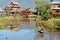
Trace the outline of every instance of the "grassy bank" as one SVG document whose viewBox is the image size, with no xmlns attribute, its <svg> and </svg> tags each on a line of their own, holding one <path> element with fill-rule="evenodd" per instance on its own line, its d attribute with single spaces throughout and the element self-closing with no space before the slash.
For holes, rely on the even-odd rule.
<svg viewBox="0 0 60 40">
<path fill-rule="evenodd" d="M 23 19 L 25 17 L 23 16 L 14 16 L 16 17 L 12 16 L 0 16 L 0 30 L 4 29 L 4 26 L 8 26 L 6 24 L 13 21 L 17 21 Z"/>
<path fill-rule="evenodd" d="M 54 18 L 52 18 L 45 21 L 43 20 L 37 20 L 37 26 L 40 26 L 38 27 L 43 26 L 48 29 L 57 29 L 55 28 L 60 27 L 60 19 Z"/>
</svg>

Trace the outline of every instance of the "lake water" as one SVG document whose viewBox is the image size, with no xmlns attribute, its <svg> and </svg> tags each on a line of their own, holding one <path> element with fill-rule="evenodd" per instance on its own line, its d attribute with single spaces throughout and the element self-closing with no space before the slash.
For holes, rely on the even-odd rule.
<svg viewBox="0 0 60 40">
<path fill-rule="evenodd" d="M 22 19 L 24 20 L 20 20 L 18 23 L 17 21 L 13 22 L 9 22 L 10 25 L 6 26 L 8 27 L 4 27 L 5 29 L 0 30 L 0 40 L 60 40 L 60 32 L 50 32 L 47 30 L 44 31 L 44 34 L 38 33 L 36 29 L 36 22 L 28 19 Z M 10 24 L 11 23 L 13 24 Z"/>
</svg>

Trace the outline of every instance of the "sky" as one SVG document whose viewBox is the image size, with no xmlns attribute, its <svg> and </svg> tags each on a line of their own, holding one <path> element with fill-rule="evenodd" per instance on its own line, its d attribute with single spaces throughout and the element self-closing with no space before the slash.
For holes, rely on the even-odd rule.
<svg viewBox="0 0 60 40">
<path fill-rule="evenodd" d="M 18 2 L 20 7 L 22 7 L 22 8 L 27 6 L 31 8 L 34 8 L 35 4 L 34 5 L 34 0 L 12 0 Z M 3 7 L 9 5 L 9 3 L 12 1 L 10 0 L 0 0 L 0 7 Z"/>
<path fill-rule="evenodd" d="M 19 6 L 23 8 L 23 7 L 27 7 L 27 6 L 31 8 L 34 8 L 35 6 L 34 2 L 36 1 L 33 0 L 14 0 L 12 1 L 17 1 L 19 4 Z M 9 4 L 11 1 L 12 0 L 0 0 L 0 7 L 3 7 L 9 5 Z M 56 1 L 60 1 L 60 0 L 53 0 Z M 48 1 L 50 0 L 46 0 Z"/>
</svg>

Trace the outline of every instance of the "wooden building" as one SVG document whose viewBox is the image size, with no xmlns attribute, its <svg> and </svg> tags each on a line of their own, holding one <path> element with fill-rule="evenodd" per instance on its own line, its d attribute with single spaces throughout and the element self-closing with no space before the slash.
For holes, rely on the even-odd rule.
<svg viewBox="0 0 60 40">
<path fill-rule="evenodd" d="M 56 14 L 60 13 L 60 2 L 51 2 L 51 10 L 52 14 Z"/>
<path fill-rule="evenodd" d="M 26 15 L 30 14 L 30 10 L 29 12 L 30 8 L 29 7 L 21 8 L 18 4 L 18 2 L 12 2 L 11 1 L 10 6 L 5 6 L 5 8 L 4 8 L 6 12 L 10 15 L 10 14 L 19 13 L 25 15 Z"/>
</svg>

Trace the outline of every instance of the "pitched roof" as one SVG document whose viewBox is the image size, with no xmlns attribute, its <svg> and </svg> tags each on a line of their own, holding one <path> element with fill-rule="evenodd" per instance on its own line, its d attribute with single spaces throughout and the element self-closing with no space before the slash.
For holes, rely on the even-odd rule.
<svg viewBox="0 0 60 40">
<path fill-rule="evenodd" d="M 60 2 L 52 2 L 49 4 L 60 4 Z"/>
<path fill-rule="evenodd" d="M 53 9 L 60 10 L 60 8 L 50 8 Z"/>
<path fill-rule="evenodd" d="M 12 2 L 9 4 L 14 4 L 18 5 L 18 2 Z"/>
</svg>

